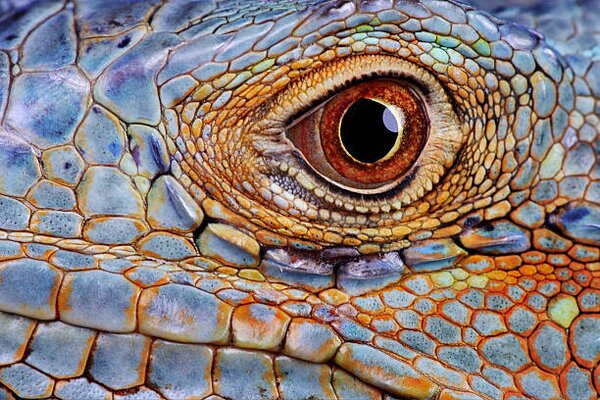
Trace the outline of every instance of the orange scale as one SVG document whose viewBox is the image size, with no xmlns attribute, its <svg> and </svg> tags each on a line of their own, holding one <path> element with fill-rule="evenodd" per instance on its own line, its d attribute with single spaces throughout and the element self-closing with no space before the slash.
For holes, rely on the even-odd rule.
<svg viewBox="0 0 600 400">
<path fill-rule="evenodd" d="M 530 276 L 534 275 L 537 271 L 536 267 L 533 265 L 525 265 L 520 268 L 519 269 L 519 270 L 522 274 L 526 276 Z"/>
</svg>

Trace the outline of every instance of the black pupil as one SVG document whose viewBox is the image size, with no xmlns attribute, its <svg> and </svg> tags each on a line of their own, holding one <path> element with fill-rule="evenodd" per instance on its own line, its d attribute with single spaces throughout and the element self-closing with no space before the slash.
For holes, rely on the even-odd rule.
<svg viewBox="0 0 600 400">
<path fill-rule="evenodd" d="M 397 141 L 398 133 L 398 128 L 397 121 L 388 107 L 381 103 L 370 99 L 362 98 L 351 105 L 343 116 L 340 127 L 340 131 L 341 143 L 349 154 L 358 161 L 365 163 L 373 163 L 385 157 L 392 149 Z"/>
</svg>

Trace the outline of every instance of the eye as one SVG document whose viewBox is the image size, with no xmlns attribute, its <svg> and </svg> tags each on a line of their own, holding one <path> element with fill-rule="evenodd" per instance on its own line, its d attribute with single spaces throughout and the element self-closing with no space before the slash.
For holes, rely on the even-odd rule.
<svg viewBox="0 0 600 400">
<path fill-rule="evenodd" d="M 286 135 L 311 167 L 320 175 L 332 183 L 348 190 L 374 193 L 386 190 L 398 182 L 414 165 L 427 141 L 429 126 L 429 122 L 424 97 L 418 88 L 410 83 L 392 79 L 375 79 L 355 85 L 342 91 L 292 123 L 286 131 Z"/>
<path fill-rule="evenodd" d="M 333 209 L 352 224 L 361 224 L 357 214 L 384 214 L 387 219 L 392 210 L 400 210 L 418 201 L 433 190 L 453 164 L 471 128 L 462 123 L 440 80 L 415 63 L 393 57 L 374 55 L 350 57 L 324 64 L 299 76 L 285 87 L 261 109 L 260 122 L 248 128 L 261 172 L 269 178 L 264 181 L 270 192 L 287 192 L 307 203 L 305 209 L 314 206 L 314 212 L 306 213 L 289 208 L 285 201 L 279 201 L 284 212 L 316 219 Z M 270 194 L 263 190 L 257 189 L 266 202 L 272 203 Z"/>
</svg>

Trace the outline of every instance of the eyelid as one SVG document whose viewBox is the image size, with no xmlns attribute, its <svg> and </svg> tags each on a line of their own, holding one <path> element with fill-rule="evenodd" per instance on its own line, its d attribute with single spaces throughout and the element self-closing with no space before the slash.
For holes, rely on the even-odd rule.
<svg viewBox="0 0 600 400">
<path fill-rule="evenodd" d="M 326 76 L 319 82 L 313 82 L 309 79 L 302 78 L 292 83 L 275 97 L 274 104 L 285 103 L 285 99 L 289 100 L 289 91 L 293 91 L 294 87 L 299 93 L 294 99 L 296 103 L 284 125 L 290 127 L 298 123 L 320 107 L 325 105 L 341 92 L 351 87 L 372 79 L 396 79 L 404 81 L 418 89 L 423 96 L 428 97 L 431 92 L 430 84 L 434 82 L 439 85 L 438 81 L 425 70 L 408 61 L 390 56 L 377 56 L 383 62 L 363 65 L 363 61 L 368 61 L 372 56 L 356 56 L 346 58 L 346 60 L 360 60 L 339 73 L 326 68 L 321 71 L 332 73 L 332 76 Z"/>
<path fill-rule="evenodd" d="M 409 61 L 391 56 L 352 56 L 340 60 L 336 63 L 326 64 L 317 70 L 302 76 L 289 84 L 276 94 L 266 106 L 265 113 L 261 128 L 274 128 L 278 129 L 289 126 L 291 122 L 302 118 L 304 113 L 329 100 L 337 93 L 352 85 L 371 78 L 393 78 L 405 80 L 416 85 L 426 98 L 429 106 L 443 105 L 447 112 L 454 117 L 455 111 L 441 83 L 433 75 L 423 68 Z"/>
</svg>

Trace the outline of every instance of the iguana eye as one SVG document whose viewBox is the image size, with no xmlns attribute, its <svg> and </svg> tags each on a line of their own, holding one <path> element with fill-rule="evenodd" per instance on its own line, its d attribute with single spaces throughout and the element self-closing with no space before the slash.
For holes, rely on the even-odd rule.
<svg viewBox="0 0 600 400">
<path fill-rule="evenodd" d="M 348 190 L 377 192 L 385 190 L 398 182 L 411 168 L 421 153 L 428 137 L 429 123 L 424 97 L 417 87 L 407 82 L 390 79 L 377 79 L 358 84 L 342 91 L 297 120 L 286 130 L 286 134 L 312 168 L 323 177 L 333 183 Z"/>
<path fill-rule="evenodd" d="M 271 181 L 308 200 L 321 210 L 343 210 L 356 214 L 378 213 L 382 210 L 400 209 L 408 205 L 413 205 L 434 188 L 452 165 L 467 137 L 468 127 L 464 125 L 447 94 L 442 82 L 424 68 L 414 63 L 394 57 L 376 55 L 351 57 L 324 64 L 301 75 L 285 87 L 263 107 L 259 124 L 247 130 L 252 134 L 254 148 L 258 151 L 262 169 Z"/>
</svg>

